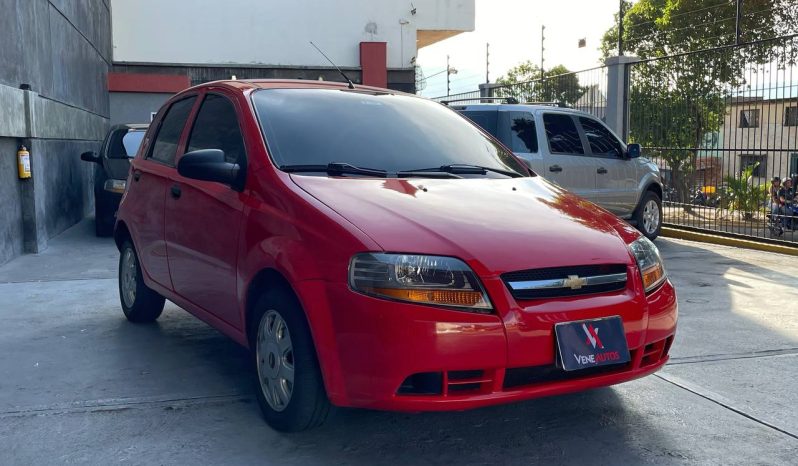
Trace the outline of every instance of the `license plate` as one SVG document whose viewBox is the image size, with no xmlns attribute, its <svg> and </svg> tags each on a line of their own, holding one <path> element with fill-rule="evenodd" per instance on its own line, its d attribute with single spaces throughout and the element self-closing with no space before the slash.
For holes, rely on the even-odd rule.
<svg viewBox="0 0 798 466">
<path fill-rule="evenodd" d="M 560 364 L 565 371 L 570 371 L 617 364 L 623 364 L 630 361 L 630 356 L 621 318 L 616 316 L 599 319 L 559 323 L 555 325 L 555 332 Z"/>
</svg>

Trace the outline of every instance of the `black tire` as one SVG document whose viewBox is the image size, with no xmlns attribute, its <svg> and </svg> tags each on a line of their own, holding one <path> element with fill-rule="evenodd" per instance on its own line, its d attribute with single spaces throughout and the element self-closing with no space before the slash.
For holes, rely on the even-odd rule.
<svg viewBox="0 0 798 466">
<path fill-rule="evenodd" d="M 662 203 L 660 198 L 654 191 L 646 191 L 639 205 L 635 212 L 634 217 L 638 229 L 645 236 L 652 241 L 659 236 L 662 226 L 663 213 L 662 208 Z M 652 216 L 649 212 L 650 209 L 656 207 L 656 214 Z M 656 225 L 652 227 L 652 221 L 656 218 Z"/>
<path fill-rule="evenodd" d="M 165 298 L 145 285 L 137 254 L 130 240 L 125 240 L 122 245 L 120 254 L 118 280 L 121 306 L 125 316 L 130 322 L 139 323 L 146 323 L 155 321 L 162 313 L 165 302 Z M 130 294 L 126 292 L 131 282 L 135 293 Z M 128 261 L 132 260 L 132 264 Z"/>
<path fill-rule="evenodd" d="M 252 369 L 258 402 L 266 422 L 276 430 L 284 432 L 297 432 L 307 430 L 321 425 L 329 415 L 331 406 L 326 393 L 314 344 L 304 313 L 297 299 L 289 292 L 278 289 L 265 292 L 257 301 L 249 322 L 249 335 Z M 268 341 L 270 337 L 266 329 L 271 322 L 277 321 L 277 315 L 287 327 L 290 352 L 282 353 L 281 361 L 288 361 L 293 369 L 290 394 L 287 401 L 276 409 L 266 397 L 265 392 L 270 390 L 269 373 L 278 378 L 281 368 L 269 363 L 280 358 L 279 352 L 284 351 L 276 345 L 270 346 L 278 353 L 270 353 Z"/>
</svg>

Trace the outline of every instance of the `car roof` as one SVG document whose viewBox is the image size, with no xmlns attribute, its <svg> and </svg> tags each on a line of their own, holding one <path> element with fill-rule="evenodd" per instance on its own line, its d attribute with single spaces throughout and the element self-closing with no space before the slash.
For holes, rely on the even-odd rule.
<svg viewBox="0 0 798 466">
<path fill-rule="evenodd" d="M 481 103 L 475 104 L 450 105 L 451 108 L 458 111 L 488 111 L 492 110 L 499 111 L 525 111 L 534 112 L 545 111 L 583 115 L 594 116 L 588 112 L 571 108 L 557 106 L 553 104 L 535 104 L 531 103 L 527 104 L 522 103 L 518 104 L 503 104 Z"/>
<path fill-rule="evenodd" d="M 331 89 L 344 90 L 348 89 L 348 83 L 331 81 L 306 80 L 296 79 L 239 79 L 235 80 L 221 80 L 204 83 L 194 86 L 180 93 L 190 90 L 195 90 L 213 87 L 221 87 L 235 91 L 244 92 L 249 90 L 266 89 Z M 419 97 L 414 94 L 410 94 L 399 91 L 370 86 L 355 84 L 354 86 L 355 90 L 401 95 L 407 95 Z"/>
</svg>

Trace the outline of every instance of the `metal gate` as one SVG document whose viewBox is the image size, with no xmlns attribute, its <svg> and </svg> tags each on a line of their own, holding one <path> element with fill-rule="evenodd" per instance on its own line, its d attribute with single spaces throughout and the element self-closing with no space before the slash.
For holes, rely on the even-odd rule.
<svg viewBox="0 0 798 466">
<path fill-rule="evenodd" d="M 792 35 L 778 38 L 640 61 L 631 65 L 629 75 L 629 141 L 641 143 L 645 153 L 658 164 L 665 182 L 664 207 L 664 223 L 672 225 L 762 240 L 792 243 L 798 241 L 798 210 L 793 199 L 798 178 L 798 36 Z"/>
</svg>

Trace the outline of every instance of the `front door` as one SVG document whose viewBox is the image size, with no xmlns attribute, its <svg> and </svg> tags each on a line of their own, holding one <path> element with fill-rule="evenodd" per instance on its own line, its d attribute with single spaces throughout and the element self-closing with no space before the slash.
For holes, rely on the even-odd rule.
<svg viewBox="0 0 798 466">
<path fill-rule="evenodd" d="M 237 306 L 237 271 L 238 241 L 241 228 L 243 206 L 241 194 L 229 186 L 218 183 L 184 178 L 175 172 L 167 189 L 166 200 L 166 237 L 171 275 L 175 293 L 236 328 L 243 328 Z M 246 156 L 236 108 L 232 101 L 220 94 L 207 94 L 201 104 L 186 144 L 186 152 L 202 149 L 221 149 L 228 161 L 246 165 Z"/>
<path fill-rule="evenodd" d="M 135 237 L 135 245 L 143 270 L 151 280 L 168 289 L 172 288 L 167 258 L 164 223 L 165 203 L 164 198 L 171 174 L 174 170 L 174 163 L 177 147 L 189 115 L 196 100 L 196 95 L 173 103 L 161 121 L 153 142 L 144 158 L 134 160 L 132 164 L 132 172 L 128 180 L 130 190 L 136 190 L 136 196 L 128 196 L 126 202 L 136 202 L 126 208 L 130 216 L 130 224 L 136 226 Z"/>
</svg>

